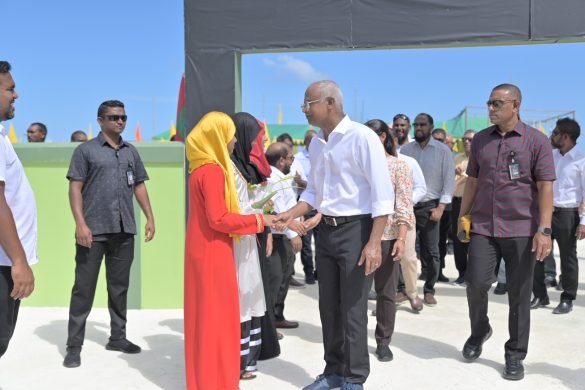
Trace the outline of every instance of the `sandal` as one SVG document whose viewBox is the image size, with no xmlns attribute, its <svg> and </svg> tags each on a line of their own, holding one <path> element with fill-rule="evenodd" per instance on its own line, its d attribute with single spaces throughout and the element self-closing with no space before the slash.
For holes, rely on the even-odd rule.
<svg viewBox="0 0 585 390">
<path fill-rule="evenodd" d="M 251 372 L 247 371 L 242 374 L 241 373 L 240 379 L 243 380 L 249 380 L 254 379 L 258 376 L 254 374 Z"/>
</svg>

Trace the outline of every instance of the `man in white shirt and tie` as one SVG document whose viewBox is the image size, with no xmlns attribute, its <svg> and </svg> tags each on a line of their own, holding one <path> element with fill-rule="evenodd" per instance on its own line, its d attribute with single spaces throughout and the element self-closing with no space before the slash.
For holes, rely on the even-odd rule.
<svg viewBox="0 0 585 390">
<path fill-rule="evenodd" d="M 580 134 L 580 126 L 574 119 L 564 118 L 557 121 L 556 126 L 550 136 L 557 179 L 553 184 L 553 199 L 552 238 L 557 241 L 559 248 L 563 291 L 560 297 L 561 303 L 553 310 L 553 314 L 566 314 L 572 310 L 578 287 L 578 276 L 577 239 L 585 239 L 585 211 L 580 216 L 578 211 L 580 202 L 585 198 L 585 153 L 576 147 L 577 140 Z M 531 309 L 536 309 L 550 303 L 545 284 L 544 262 L 536 262 L 534 275 L 533 288 L 534 297 L 531 303 Z"/>
<path fill-rule="evenodd" d="M 317 270 L 319 277 L 319 304 L 326 364 L 323 374 L 318 376 L 315 382 L 305 387 L 304 390 L 317 390 L 341 387 L 342 390 L 361 389 L 369 374 L 369 360 L 367 340 L 367 297 L 371 286 L 373 272 L 379 267 L 381 260 L 381 239 L 388 215 L 394 212 L 394 195 L 388 170 L 383 168 L 387 165 L 383 147 L 375 133 L 363 125 L 352 121 L 343 112 L 342 92 L 334 81 L 319 81 L 310 85 L 306 91 L 302 109 L 309 123 L 322 129 L 318 136 L 313 139 L 310 146 L 311 173 L 308 177 L 308 184 L 297 205 L 279 216 L 275 222 L 285 224 L 315 208 L 322 216 L 316 248 Z M 312 224 L 310 220 L 304 223 L 310 228 Z"/>
</svg>

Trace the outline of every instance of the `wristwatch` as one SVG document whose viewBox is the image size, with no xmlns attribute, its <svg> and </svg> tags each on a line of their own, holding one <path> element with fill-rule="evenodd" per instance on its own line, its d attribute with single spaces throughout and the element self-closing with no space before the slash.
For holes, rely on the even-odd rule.
<svg viewBox="0 0 585 390">
<path fill-rule="evenodd" d="M 546 236 L 551 236 L 552 232 L 552 229 L 548 227 L 540 227 L 538 228 L 538 232 L 539 232 Z"/>
</svg>

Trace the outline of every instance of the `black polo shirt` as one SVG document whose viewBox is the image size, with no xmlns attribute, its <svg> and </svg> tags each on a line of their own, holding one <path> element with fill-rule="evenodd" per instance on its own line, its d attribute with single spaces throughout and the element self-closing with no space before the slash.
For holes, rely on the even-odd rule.
<svg viewBox="0 0 585 390">
<path fill-rule="evenodd" d="M 94 237 L 100 235 L 122 233 L 136 234 L 136 227 L 133 204 L 134 186 L 149 179 L 147 173 L 135 147 L 121 139 L 119 149 L 115 149 L 108 144 L 101 132 L 97 137 L 78 146 L 75 150 L 72 157 L 66 179 L 82 181 L 83 212 L 85 220 Z M 133 175 L 134 183 L 130 185 L 128 181 L 129 171 Z"/>
</svg>

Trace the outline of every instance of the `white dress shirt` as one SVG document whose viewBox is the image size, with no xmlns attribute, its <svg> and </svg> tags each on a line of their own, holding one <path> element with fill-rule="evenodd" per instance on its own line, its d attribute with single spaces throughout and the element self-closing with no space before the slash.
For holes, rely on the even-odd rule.
<svg viewBox="0 0 585 390">
<path fill-rule="evenodd" d="M 578 207 L 582 199 L 585 199 L 585 153 L 580 150 L 575 146 L 563 156 L 557 148 L 553 152 L 556 175 L 557 179 L 553 183 L 553 194 L 554 198 L 553 203 L 555 207 L 566 208 Z M 585 224 L 585 211 L 580 217 L 580 224 Z"/>
<path fill-rule="evenodd" d="M 324 215 L 331 216 L 348 216 L 364 214 L 370 214 L 374 217 L 393 214 L 395 197 L 388 170 L 384 149 L 375 133 L 369 128 L 359 123 L 351 121 L 346 115 L 330 134 L 326 142 L 322 131 L 314 138 L 309 146 L 311 166 L 311 173 L 308 177 L 308 186 L 301 196 L 301 200 L 311 205 Z"/>
<path fill-rule="evenodd" d="M 11 210 L 16 226 L 17 233 L 23 247 L 28 264 L 37 264 L 37 212 L 35 198 L 31 187 L 26 176 L 22 164 L 18 158 L 4 128 L 0 124 L 0 181 L 5 182 L 5 197 L 8 205 Z M 0 245 L 0 266 L 12 266 L 12 261 Z"/>
<path fill-rule="evenodd" d="M 297 196 L 294 188 L 290 188 L 291 184 L 290 180 L 279 181 L 294 174 L 292 172 L 286 175 L 274 166 L 271 166 L 272 173 L 268 180 L 272 191 L 278 191 L 276 195 L 272 198 L 274 205 L 274 211 L 278 213 L 285 212 L 297 204 Z M 272 230 L 272 234 L 285 234 L 290 240 L 299 234 L 289 229 L 282 232 L 276 230 Z"/>
<path fill-rule="evenodd" d="M 418 203 L 426 195 L 427 189 L 425 179 L 422 171 L 419 164 L 414 158 L 398 153 L 398 158 L 404 161 L 408 164 L 411 169 L 413 178 L 413 204 Z"/>
</svg>

